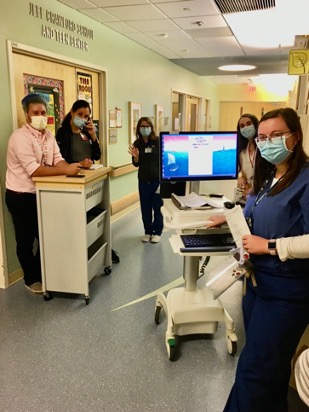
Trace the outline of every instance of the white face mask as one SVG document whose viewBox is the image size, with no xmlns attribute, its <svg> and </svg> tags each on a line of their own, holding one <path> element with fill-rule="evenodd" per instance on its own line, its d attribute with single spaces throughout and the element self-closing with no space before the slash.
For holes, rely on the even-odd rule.
<svg viewBox="0 0 309 412">
<path fill-rule="evenodd" d="M 41 115 L 39 116 L 30 116 L 31 120 L 31 126 L 35 129 L 40 131 L 46 128 L 47 122 L 47 117 L 45 116 L 41 116 Z"/>
</svg>

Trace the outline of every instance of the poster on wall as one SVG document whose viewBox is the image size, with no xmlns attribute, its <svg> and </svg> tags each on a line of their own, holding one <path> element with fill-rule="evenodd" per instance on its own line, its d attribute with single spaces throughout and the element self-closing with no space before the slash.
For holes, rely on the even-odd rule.
<svg viewBox="0 0 309 412">
<path fill-rule="evenodd" d="M 80 100 L 84 100 L 88 102 L 91 108 L 91 112 L 93 113 L 93 103 L 92 82 L 92 76 L 91 74 L 79 72 L 77 70 L 76 74 L 77 78 L 77 99 Z"/>
</svg>

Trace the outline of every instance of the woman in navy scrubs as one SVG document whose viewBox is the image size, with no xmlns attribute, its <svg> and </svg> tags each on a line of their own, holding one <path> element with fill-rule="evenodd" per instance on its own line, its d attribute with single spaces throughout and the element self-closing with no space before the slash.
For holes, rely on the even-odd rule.
<svg viewBox="0 0 309 412">
<path fill-rule="evenodd" d="M 159 139 L 155 134 L 154 127 L 149 117 L 141 117 L 138 121 L 136 128 L 136 139 L 132 145 L 130 145 L 128 151 L 132 157 L 132 164 L 139 168 L 138 173 L 138 183 L 141 211 L 145 234 L 142 237 L 142 242 L 159 243 L 163 228 L 163 217 L 160 209 L 163 203 L 160 193 L 159 168 Z"/>
<path fill-rule="evenodd" d="M 239 359 L 235 381 L 223 412 L 288 412 L 287 398 L 292 359 L 299 341 L 309 321 L 309 242 L 307 234 L 309 233 L 309 175 L 308 158 L 303 149 L 303 134 L 297 113 L 292 108 L 283 108 L 266 113 L 260 120 L 256 141 L 258 149 L 256 158 L 253 188 L 245 206 L 244 213 L 251 226 L 251 234 L 243 237 L 244 248 L 249 252 L 254 268 L 256 287 L 249 278 L 246 293 L 243 299 L 243 312 L 246 336 L 246 342 Z M 219 223 L 214 221 L 212 226 Z"/>
</svg>

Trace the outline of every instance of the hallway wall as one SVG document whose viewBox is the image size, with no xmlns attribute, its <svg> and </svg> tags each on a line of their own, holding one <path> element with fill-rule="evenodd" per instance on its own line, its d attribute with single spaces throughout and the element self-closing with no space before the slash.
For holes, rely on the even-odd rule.
<svg viewBox="0 0 309 412">
<path fill-rule="evenodd" d="M 172 89 L 212 100 L 211 101 L 212 128 L 218 127 L 219 113 L 219 103 L 217 97 L 217 85 L 208 79 L 199 77 L 172 63 L 157 54 L 118 34 L 110 29 L 55 0 L 39 0 L 34 3 L 12 0 L 1 5 L 0 26 L 0 56 L 1 60 L 0 71 L 2 87 L 2 103 L 0 107 L 0 115 L 3 120 L 0 138 L 0 175 L 3 201 L 5 182 L 6 160 L 6 151 L 8 138 L 17 125 L 14 115 L 15 97 L 11 95 L 9 65 L 10 54 L 7 49 L 7 40 L 13 41 L 13 45 L 21 44 L 70 59 L 75 59 L 86 67 L 90 64 L 105 68 L 107 73 L 107 109 L 111 110 L 117 106 L 122 109 L 123 125 L 117 132 L 117 143 L 108 145 L 109 165 L 114 166 L 128 163 L 132 160 L 127 152 L 128 141 L 128 101 L 138 102 L 142 104 L 142 115 L 154 116 L 155 104 L 163 105 L 167 119 L 167 129 L 171 128 L 171 101 Z M 55 19 L 59 16 L 93 30 L 93 39 L 82 38 L 88 43 L 88 51 L 82 50 L 51 38 L 43 37 L 43 31 L 48 29 L 60 32 L 80 38 L 80 34 L 73 33 L 47 20 L 46 12 Z M 4 266 L 4 272 L 12 273 L 20 267 L 15 254 L 15 242 L 12 221 L 5 206 L 1 225 L 5 230 L 5 243 L 7 247 L 8 267 Z M 136 191 L 137 185 L 136 171 L 113 180 L 111 186 L 111 201 L 115 201 Z M 103 119 L 105 126 L 104 133 L 107 139 L 107 118 Z M 33 16 L 33 10 L 37 11 L 37 16 Z M 106 113 L 100 113 L 104 118 Z M 21 104 L 17 100 L 16 105 Z"/>
</svg>

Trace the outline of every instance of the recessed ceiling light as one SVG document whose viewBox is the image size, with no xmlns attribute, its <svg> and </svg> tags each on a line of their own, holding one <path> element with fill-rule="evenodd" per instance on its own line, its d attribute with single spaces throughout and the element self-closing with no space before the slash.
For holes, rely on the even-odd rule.
<svg viewBox="0 0 309 412">
<path fill-rule="evenodd" d="M 161 37 L 166 38 L 168 37 L 168 34 L 166 33 L 162 33 L 158 35 Z"/>
<path fill-rule="evenodd" d="M 240 65 L 235 64 L 233 65 L 225 65 L 218 67 L 219 70 L 226 71 L 241 71 L 252 70 L 256 68 L 256 66 L 252 65 L 238 64 Z"/>
</svg>

